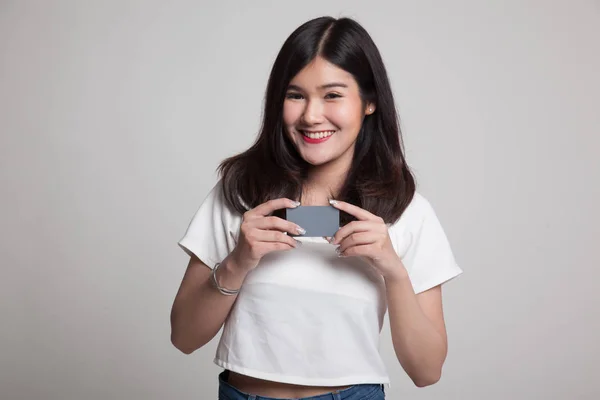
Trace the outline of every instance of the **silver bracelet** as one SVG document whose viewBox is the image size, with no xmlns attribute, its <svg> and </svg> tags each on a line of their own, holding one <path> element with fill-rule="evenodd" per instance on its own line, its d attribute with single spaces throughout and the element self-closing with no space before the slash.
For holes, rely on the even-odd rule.
<svg viewBox="0 0 600 400">
<path fill-rule="evenodd" d="M 221 287 L 218 282 L 216 275 L 216 272 L 221 263 L 217 263 L 213 269 L 212 274 L 212 280 L 214 285 L 219 291 L 221 293 L 224 295 L 229 295 L 227 296 L 235 295 L 239 293 L 240 289 L 234 290 Z"/>
</svg>

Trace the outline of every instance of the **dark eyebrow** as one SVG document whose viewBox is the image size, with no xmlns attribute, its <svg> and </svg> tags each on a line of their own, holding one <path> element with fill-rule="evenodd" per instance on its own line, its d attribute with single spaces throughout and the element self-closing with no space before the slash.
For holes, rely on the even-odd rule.
<svg viewBox="0 0 600 400">
<path fill-rule="evenodd" d="M 319 86 L 318 88 L 322 90 L 322 89 L 326 89 L 335 87 L 348 88 L 348 85 L 338 82 L 332 82 L 334 83 L 330 83 Z M 299 86 L 293 85 L 289 85 L 287 90 L 291 90 L 302 91 L 302 90 Z"/>
</svg>

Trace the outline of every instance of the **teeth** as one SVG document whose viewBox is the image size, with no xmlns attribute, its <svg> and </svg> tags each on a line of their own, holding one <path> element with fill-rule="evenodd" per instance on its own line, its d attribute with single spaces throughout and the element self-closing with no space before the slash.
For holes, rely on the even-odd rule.
<svg viewBox="0 0 600 400">
<path fill-rule="evenodd" d="M 331 136 L 336 131 L 323 131 L 314 133 L 310 133 L 305 131 L 302 131 L 303 134 L 308 137 L 312 139 L 320 139 Z"/>
</svg>

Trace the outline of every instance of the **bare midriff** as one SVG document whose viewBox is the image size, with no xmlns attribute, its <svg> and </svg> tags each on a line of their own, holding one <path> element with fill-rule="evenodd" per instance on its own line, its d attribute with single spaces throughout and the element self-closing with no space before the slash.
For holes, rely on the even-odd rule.
<svg viewBox="0 0 600 400">
<path fill-rule="evenodd" d="M 259 379 L 230 371 L 228 381 L 230 385 L 245 393 L 266 397 L 289 398 L 296 398 L 316 396 L 329 393 L 338 390 L 343 390 L 351 386 L 308 386 L 289 384 Z"/>
</svg>

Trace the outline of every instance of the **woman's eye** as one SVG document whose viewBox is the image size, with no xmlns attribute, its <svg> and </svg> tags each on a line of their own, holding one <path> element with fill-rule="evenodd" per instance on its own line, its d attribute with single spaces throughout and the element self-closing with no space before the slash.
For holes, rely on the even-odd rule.
<svg viewBox="0 0 600 400">
<path fill-rule="evenodd" d="M 300 100 L 304 98 L 302 94 L 290 92 L 286 94 L 286 99 Z M 327 93 L 329 94 L 325 95 L 325 99 L 333 99 L 342 97 L 342 96 L 336 93 Z"/>
<path fill-rule="evenodd" d="M 289 99 L 293 99 L 297 100 L 302 99 L 302 95 L 298 93 L 287 93 L 286 98 Z"/>
</svg>

